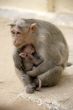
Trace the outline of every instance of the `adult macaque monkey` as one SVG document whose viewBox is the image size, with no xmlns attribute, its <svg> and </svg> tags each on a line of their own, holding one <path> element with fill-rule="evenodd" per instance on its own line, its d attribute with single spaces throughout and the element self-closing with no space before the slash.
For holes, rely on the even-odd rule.
<svg viewBox="0 0 73 110">
<path fill-rule="evenodd" d="M 15 51 L 14 56 L 13 56 L 16 68 L 21 72 L 21 76 L 23 80 L 23 81 L 26 85 L 26 89 L 27 93 L 33 93 L 39 85 L 39 87 L 48 86 L 53 86 L 57 84 L 60 79 L 62 73 L 64 69 L 67 64 L 68 58 L 68 47 L 65 39 L 63 35 L 59 29 L 51 23 L 40 20 L 32 19 L 16 19 L 11 25 L 11 32 L 13 39 L 13 43 L 16 48 Z M 25 67 L 23 66 L 23 62 L 19 55 L 20 52 L 22 47 L 27 44 L 31 44 L 34 45 L 35 48 L 39 56 L 40 55 L 42 59 L 43 57 L 43 62 L 38 66 L 33 68 L 32 71 L 25 71 Z"/>
</svg>

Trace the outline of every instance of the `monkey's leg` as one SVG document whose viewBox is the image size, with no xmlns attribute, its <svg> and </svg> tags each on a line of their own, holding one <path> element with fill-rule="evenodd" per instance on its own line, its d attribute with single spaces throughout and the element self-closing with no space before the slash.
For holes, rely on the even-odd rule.
<svg viewBox="0 0 73 110">
<path fill-rule="evenodd" d="M 35 84 L 33 81 L 33 78 L 19 70 L 20 69 L 15 68 L 16 73 L 19 78 L 23 83 L 26 87 L 26 92 L 29 93 L 33 93 L 35 90 L 36 85 Z"/>
<path fill-rule="evenodd" d="M 15 67 L 16 71 L 17 75 L 18 75 L 19 79 L 21 79 L 24 85 L 25 83 L 26 87 L 26 92 L 31 93 L 33 93 L 35 89 L 35 83 L 33 83 L 33 80 L 31 76 L 27 75 L 27 73 L 25 73 L 25 68 L 24 68 L 22 60 L 19 56 L 18 52 L 16 51 L 14 54 L 13 58 L 14 60 L 15 65 L 16 69 Z"/>
<path fill-rule="evenodd" d="M 41 86 L 52 86 L 56 85 L 59 81 L 61 77 L 62 71 L 65 69 L 61 66 L 55 66 L 55 67 L 49 70 L 41 75 L 37 76 L 39 77 L 37 78 L 41 80 Z M 39 83 L 38 82 L 38 84 L 39 84 Z"/>
</svg>

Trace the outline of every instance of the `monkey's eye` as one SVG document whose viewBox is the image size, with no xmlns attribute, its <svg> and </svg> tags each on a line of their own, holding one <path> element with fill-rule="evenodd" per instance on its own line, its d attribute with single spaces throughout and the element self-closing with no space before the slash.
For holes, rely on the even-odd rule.
<svg viewBox="0 0 73 110">
<path fill-rule="evenodd" d="M 13 31 L 10 32 L 14 35 L 16 33 Z"/>
</svg>

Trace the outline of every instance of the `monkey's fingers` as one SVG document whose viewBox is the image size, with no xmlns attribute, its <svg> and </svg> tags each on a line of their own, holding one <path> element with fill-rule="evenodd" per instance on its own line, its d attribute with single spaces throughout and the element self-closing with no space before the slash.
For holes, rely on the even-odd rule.
<svg viewBox="0 0 73 110">
<path fill-rule="evenodd" d="M 19 56 L 23 58 L 27 57 L 26 56 L 26 54 L 22 53 L 20 53 Z"/>
</svg>

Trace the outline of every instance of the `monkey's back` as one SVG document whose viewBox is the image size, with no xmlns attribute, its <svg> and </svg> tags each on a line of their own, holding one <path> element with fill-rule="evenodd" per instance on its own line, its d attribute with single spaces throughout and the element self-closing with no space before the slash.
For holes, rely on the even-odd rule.
<svg viewBox="0 0 73 110">
<path fill-rule="evenodd" d="M 58 65 L 62 64 L 66 65 L 66 64 L 68 60 L 68 55 L 69 53 L 67 43 L 62 33 L 59 29 L 60 28 L 58 28 L 53 24 L 52 23 L 41 20 L 35 19 L 25 19 L 26 24 L 30 25 L 34 23 L 36 23 L 38 35 L 37 33 L 36 36 L 37 34 L 36 38 L 37 36 L 36 40 L 37 44 L 36 42 L 39 52 L 37 52 L 41 54 L 40 55 L 44 57 L 48 60 L 49 60 L 50 63 Z"/>
<path fill-rule="evenodd" d="M 60 65 L 61 64 L 65 66 L 68 61 L 69 51 L 68 50 L 68 46 L 66 41 L 61 31 L 53 24 L 45 21 L 39 20 L 31 20 L 34 21 L 37 25 L 39 30 L 40 36 L 39 35 L 37 39 L 39 39 L 38 42 L 40 42 L 40 45 L 44 45 L 42 47 L 45 53 L 45 57 L 47 57 L 49 61 L 53 63 L 54 64 Z M 40 50 L 40 51 L 42 55 L 41 48 Z M 40 46 L 39 47 L 40 49 Z"/>
<path fill-rule="evenodd" d="M 52 43 L 56 42 L 56 43 L 60 41 L 61 43 L 61 41 L 67 46 L 66 40 L 65 39 L 62 33 L 59 28 L 58 28 L 53 24 L 49 22 L 41 20 L 35 19 L 25 19 L 26 23 L 27 23 L 31 25 L 32 23 L 36 23 L 38 28 L 39 33 L 41 33 L 41 35 L 46 35 L 44 36 L 49 38 L 47 39 L 51 41 L 51 43 L 54 42 Z"/>
</svg>

